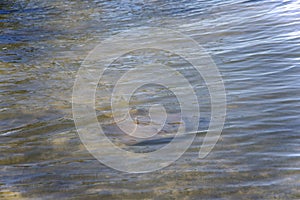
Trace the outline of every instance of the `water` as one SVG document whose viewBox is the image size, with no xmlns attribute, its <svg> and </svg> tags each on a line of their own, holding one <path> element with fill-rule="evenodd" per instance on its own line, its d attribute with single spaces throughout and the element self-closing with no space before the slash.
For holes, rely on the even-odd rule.
<svg viewBox="0 0 300 200">
<path fill-rule="evenodd" d="M 88 1 L 47 1 L 23 0 L 13 1 L 3 0 L 0 4 L 0 22 L 1 26 L 0 47 L 0 89 L 1 93 L 0 136 L 1 146 L 0 167 L 0 199 L 51 199 L 55 198 L 74 199 L 163 199 L 300 199 L 300 150 L 299 146 L 300 114 L 300 81 L 300 4 L 299 0 L 275 1 L 221 1 L 217 0 L 209 1 L 104 1 L 100 0 Z M 227 117 L 222 136 L 212 152 L 204 159 L 196 159 L 203 136 L 199 134 L 191 147 L 176 163 L 162 170 L 147 174 L 129 174 L 116 171 L 101 164 L 89 154 L 80 141 L 72 119 L 71 102 L 72 88 L 77 70 L 88 52 L 93 49 L 98 41 L 128 29 L 141 26 L 150 26 L 172 28 L 190 36 L 202 45 L 212 56 L 219 68 L 224 80 L 227 96 Z M 168 143 L 168 139 L 142 142 L 133 146 L 151 147 Z M 210 117 L 205 114 L 201 119 L 204 124 Z M 106 120 L 105 116 L 99 116 L 99 120 Z"/>
</svg>

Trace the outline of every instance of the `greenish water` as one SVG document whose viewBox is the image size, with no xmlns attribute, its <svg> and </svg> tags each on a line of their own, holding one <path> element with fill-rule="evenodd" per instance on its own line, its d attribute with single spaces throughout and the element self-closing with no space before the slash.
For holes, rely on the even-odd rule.
<svg viewBox="0 0 300 200">
<path fill-rule="evenodd" d="M 0 4 L 0 115 L 0 199 L 51 199 L 55 198 L 68 199 L 300 199 L 300 132 L 300 0 L 279 1 L 221 1 L 217 0 L 207 1 L 129 1 L 75 0 L 71 1 L 3 0 Z M 199 134 L 187 152 L 171 166 L 155 172 L 146 174 L 130 174 L 118 172 L 103 165 L 90 155 L 81 143 L 76 131 L 72 117 L 71 95 L 76 73 L 83 60 L 99 41 L 128 29 L 142 26 L 164 27 L 180 31 L 196 40 L 208 51 L 215 61 L 223 77 L 227 95 L 227 117 L 222 136 L 212 152 L 204 159 L 197 158 L 203 135 Z M 158 141 L 157 143 L 145 142 L 138 145 L 152 149 L 169 141 Z M 204 130 L 210 117 L 204 112 L 201 123 Z M 107 127 L 107 133 L 116 138 L 113 127 Z M 109 115 L 99 115 L 99 121 L 106 121 Z M 108 108 L 100 103 L 98 110 L 103 111 Z M 156 95 L 157 100 L 169 101 Z"/>
</svg>

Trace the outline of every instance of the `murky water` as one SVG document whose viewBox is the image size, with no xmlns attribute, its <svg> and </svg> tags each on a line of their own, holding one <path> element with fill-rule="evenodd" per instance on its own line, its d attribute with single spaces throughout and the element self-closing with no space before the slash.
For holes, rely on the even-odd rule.
<svg viewBox="0 0 300 200">
<path fill-rule="evenodd" d="M 0 24 L 1 28 L 0 43 L 0 96 L 0 140 L 1 144 L 0 169 L 0 199 L 20 199 L 24 198 L 49 199 L 57 198 L 70 199 L 256 199 L 300 199 L 300 139 L 299 135 L 300 123 L 300 0 L 276 1 L 221 1 L 217 0 L 207 1 L 129 1 L 75 0 L 71 1 L 3 0 L 0 4 Z M 196 40 L 209 52 L 218 66 L 225 84 L 227 96 L 227 117 L 222 136 L 212 152 L 204 159 L 197 158 L 203 135 L 199 134 L 191 147 L 176 163 L 162 170 L 146 174 L 129 174 L 118 172 L 103 165 L 90 155 L 79 140 L 72 118 L 71 102 L 72 88 L 76 74 L 82 61 L 98 42 L 110 36 L 131 28 L 141 26 L 165 27 L 180 31 Z M 138 143 L 134 146 L 150 147 L 167 143 L 169 139 Z M 203 115 L 201 118 L 204 128 L 209 120 L 209 115 Z M 99 115 L 99 121 L 106 121 L 108 115 Z M 157 94 L 156 100 L 168 101 Z M 107 134 L 113 134 L 113 129 L 108 128 Z M 105 110 L 105 105 L 100 105 L 99 110 Z"/>
</svg>

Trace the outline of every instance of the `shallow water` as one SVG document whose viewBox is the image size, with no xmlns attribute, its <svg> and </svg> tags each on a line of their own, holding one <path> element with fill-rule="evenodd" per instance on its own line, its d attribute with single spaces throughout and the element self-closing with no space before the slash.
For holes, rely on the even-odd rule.
<svg viewBox="0 0 300 200">
<path fill-rule="evenodd" d="M 300 125 L 300 31 L 300 0 L 282 1 L 221 1 L 217 0 L 209 1 L 104 1 L 100 0 L 88 1 L 69 1 L 5 0 L 0 2 L 0 24 L 1 28 L 0 45 L 0 106 L 0 142 L 1 146 L 0 167 L 0 198 L 5 199 L 39 198 L 46 199 L 60 198 L 69 199 L 163 199 L 300 199 L 300 139 L 299 135 Z M 208 51 L 216 63 L 223 77 L 227 96 L 227 114 L 225 126 L 219 141 L 209 156 L 204 159 L 197 158 L 203 135 L 199 134 L 189 150 L 177 161 L 167 168 L 148 174 L 129 174 L 116 171 L 103 165 L 90 155 L 81 143 L 72 120 L 71 100 L 72 90 L 77 70 L 83 60 L 99 41 L 128 29 L 141 26 L 164 27 L 180 31 L 196 40 Z M 168 143 L 169 139 L 138 142 L 131 147 L 149 151 Z M 199 123 L 205 129 L 209 120 L 209 114 L 203 114 Z M 113 133 L 114 127 L 107 127 L 106 133 L 113 138 L 121 138 Z M 153 99 L 163 102 L 170 102 L 157 94 Z M 98 117 L 102 121 L 108 120 L 109 112 Z M 106 105 L 100 102 L 99 111 L 107 111 Z M 173 127 L 167 127 L 167 132 Z"/>
</svg>

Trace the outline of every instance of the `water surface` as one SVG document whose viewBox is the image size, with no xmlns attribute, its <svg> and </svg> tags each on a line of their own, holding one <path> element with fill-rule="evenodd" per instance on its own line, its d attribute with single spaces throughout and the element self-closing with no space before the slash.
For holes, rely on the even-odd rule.
<svg viewBox="0 0 300 200">
<path fill-rule="evenodd" d="M 299 135 L 300 123 L 300 2 L 296 0 L 252 1 L 232 0 L 192 1 L 129 1 L 75 0 L 71 1 L 3 0 L 0 4 L 0 92 L 0 149 L 0 199 L 51 199 L 55 198 L 72 199 L 164 199 L 300 199 L 300 139 Z M 227 117 L 222 136 L 212 152 L 204 159 L 197 158 L 203 135 L 199 134 L 191 147 L 176 163 L 162 170 L 147 174 L 129 174 L 118 172 L 103 165 L 90 155 L 79 140 L 72 118 L 71 102 L 72 88 L 76 74 L 83 60 L 99 41 L 128 29 L 143 26 L 165 27 L 180 31 L 196 40 L 208 51 L 215 61 L 223 77 L 227 95 Z M 158 148 L 169 141 L 169 139 L 136 143 L 135 148 L 143 147 L 143 150 Z M 204 114 L 200 122 L 204 130 L 209 120 L 209 114 Z M 107 134 L 118 139 L 113 128 L 107 127 Z M 170 102 L 158 94 L 154 99 L 163 102 Z M 99 111 L 110 111 L 99 101 Z M 99 115 L 99 120 L 106 121 L 108 115 Z"/>
</svg>

